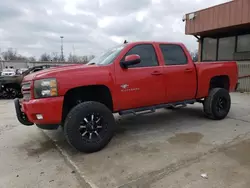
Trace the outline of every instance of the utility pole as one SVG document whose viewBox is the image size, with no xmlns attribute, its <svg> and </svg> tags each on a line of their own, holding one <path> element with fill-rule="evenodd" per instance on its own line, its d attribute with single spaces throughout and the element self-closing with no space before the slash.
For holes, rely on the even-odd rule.
<svg viewBox="0 0 250 188">
<path fill-rule="evenodd" d="M 63 46 L 63 42 L 64 36 L 60 36 L 61 40 L 61 61 L 64 61 Z"/>
</svg>

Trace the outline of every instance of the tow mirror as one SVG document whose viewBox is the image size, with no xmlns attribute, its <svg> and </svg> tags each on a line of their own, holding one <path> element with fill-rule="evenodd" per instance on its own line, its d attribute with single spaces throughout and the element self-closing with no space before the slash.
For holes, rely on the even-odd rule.
<svg viewBox="0 0 250 188">
<path fill-rule="evenodd" d="M 140 56 L 135 54 L 131 54 L 133 55 L 127 55 L 125 58 L 125 60 L 120 62 L 121 67 L 125 69 L 126 69 L 130 66 L 132 65 L 139 64 L 141 61 Z"/>
</svg>

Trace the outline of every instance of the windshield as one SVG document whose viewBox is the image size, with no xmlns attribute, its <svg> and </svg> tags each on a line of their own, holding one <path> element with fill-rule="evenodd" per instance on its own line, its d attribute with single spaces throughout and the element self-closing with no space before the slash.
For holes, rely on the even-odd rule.
<svg viewBox="0 0 250 188">
<path fill-rule="evenodd" d="M 111 64 L 114 60 L 119 54 L 125 46 L 125 44 L 121 45 L 115 47 L 111 49 L 110 49 L 104 53 L 100 54 L 102 55 L 96 57 L 90 61 L 87 65 L 95 64 L 98 65 L 106 65 Z"/>
</svg>

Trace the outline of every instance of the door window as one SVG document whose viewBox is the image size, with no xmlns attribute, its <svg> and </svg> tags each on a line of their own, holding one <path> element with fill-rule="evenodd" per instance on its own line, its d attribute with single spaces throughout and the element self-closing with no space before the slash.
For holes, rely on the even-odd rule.
<svg viewBox="0 0 250 188">
<path fill-rule="evenodd" d="M 181 46 L 173 44 L 161 44 L 160 47 L 161 50 L 164 58 L 165 64 L 166 65 L 183 65 L 187 64 L 187 58 Z"/>
<path fill-rule="evenodd" d="M 141 60 L 141 62 L 140 63 L 135 65 L 129 66 L 129 68 L 136 67 L 149 67 L 158 66 L 158 62 L 156 54 L 154 48 L 151 44 L 141 44 L 143 45 L 138 45 L 129 50 L 127 54 L 125 56 L 135 54 L 140 56 Z M 123 60 L 126 58 L 124 56 Z"/>
</svg>

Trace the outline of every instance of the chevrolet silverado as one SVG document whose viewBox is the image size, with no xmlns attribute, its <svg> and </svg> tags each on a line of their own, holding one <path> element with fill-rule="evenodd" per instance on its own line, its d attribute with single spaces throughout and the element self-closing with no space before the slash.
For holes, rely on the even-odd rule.
<svg viewBox="0 0 250 188">
<path fill-rule="evenodd" d="M 236 89 L 238 77 L 238 70 L 236 62 L 202 62 L 194 63 L 185 46 L 180 43 L 154 42 L 131 42 L 117 46 L 107 51 L 84 65 L 76 65 L 54 68 L 37 72 L 26 76 L 22 82 L 22 90 L 23 98 L 14 100 L 18 120 L 23 124 L 29 126 L 35 124 L 42 129 L 56 129 L 61 125 L 66 138 L 70 145 L 82 152 L 95 152 L 104 148 L 110 141 L 114 134 L 116 125 L 113 113 L 119 113 L 120 115 L 133 114 L 138 114 L 148 112 L 153 112 L 157 109 L 162 108 L 173 108 L 180 105 L 192 104 L 196 102 L 203 104 L 204 113 L 208 118 L 216 120 L 224 119 L 227 115 L 231 106 L 231 101 L 229 93 Z"/>
</svg>

